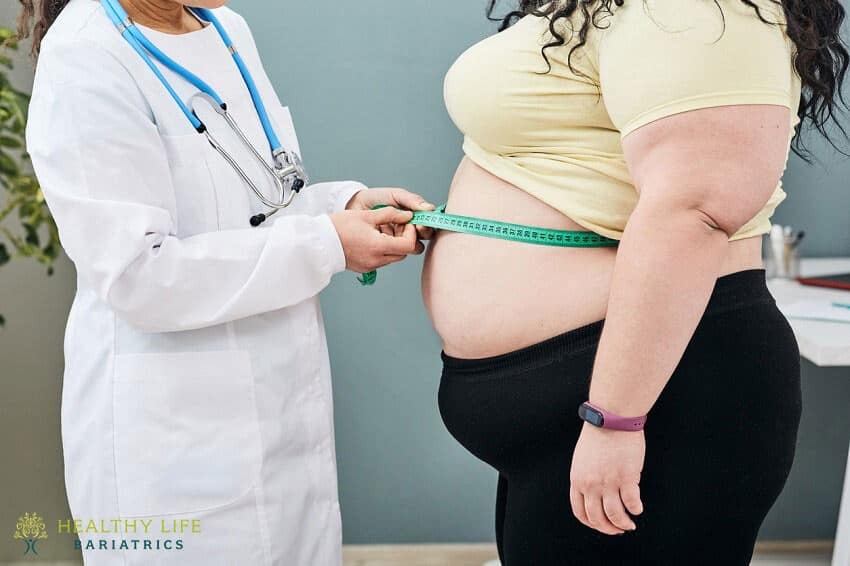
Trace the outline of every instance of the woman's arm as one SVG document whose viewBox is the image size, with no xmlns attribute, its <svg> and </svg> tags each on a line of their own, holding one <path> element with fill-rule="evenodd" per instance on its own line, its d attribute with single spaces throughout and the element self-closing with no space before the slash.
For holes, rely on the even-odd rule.
<svg viewBox="0 0 850 566">
<path fill-rule="evenodd" d="M 702 109 L 667 117 L 639 128 L 624 138 L 623 147 L 629 169 L 639 195 L 639 202 L 628 223 L 618 250 L 605 323 L 595 361 L 590 392 L 591 402 L 622 416 L 640 416 L 649 412 L 679 362 L 703 314 L 727 250 L 729 237 L 759 212 L 774 191 L 784 169 L 790 126 L 789 108 L 770 105 L 739 105 Z M 638 488 L 644 455 L 642 433 L 607 431 L 586 425 L 575 451 L 571 476 L 571 498 L 577 519 L 604 533 L 612 534 L 635 528 L 626 511 L 638 515 L 642 510 Z"/>
</svg>

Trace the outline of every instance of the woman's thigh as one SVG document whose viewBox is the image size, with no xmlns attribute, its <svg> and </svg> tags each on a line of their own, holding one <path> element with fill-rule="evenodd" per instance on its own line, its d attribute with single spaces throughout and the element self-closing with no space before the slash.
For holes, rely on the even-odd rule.
<svg viewBox="0 0 850 566">
<path fill-rule="evenodd" d="M 679 365 L 655 405 L 646 429 L 647 451 L 641 484 L 646 510 L 636 523 L 644 535 L 641 546 L 659 564 L 674 564 L 686 559 L 688 564 L 748 565 L 760 526 L 784 486 L 793 461 L 801 409 L 799 353 L 789 324 L 773 304 L 764 303 L 703 317 Z"/>
<path fill-rule="evenodd" d="M 582 349 L 551 355 L 551 347 L 499 358 L 498 370 L 468 367 L 460 374 L 448 371 L 441 386 L 440 401 L 447 427 L 467 448 L 499 470 L 503 477 L 499 531 L 500 546 L 507 566 L 527 564 L 581 564 L 590 559 L 596 564 L 747 564 L 762 520 L 783 488 L 793 457 L 800 410 L 799 357 L 790 327 L 774 305 L 765 303 L 742 307 L 704 317 L 673 376 L 652 411 L 647 427 L 647 453 L 641 484 L 645 513 L 636 519 L 638 530 L 613 538 L 581 525 L 572 515 L 569 502 L 569 475 L 572 453 L 582 425 L 575 415 L 575 407 L 586 398 L 595 348 L 584 344 Z M 514 374 L 509 371 L 513 357 L 524 361 Z M 530 366 L 527 360 L 542 352 L 550 355 Z"/>
</svg>

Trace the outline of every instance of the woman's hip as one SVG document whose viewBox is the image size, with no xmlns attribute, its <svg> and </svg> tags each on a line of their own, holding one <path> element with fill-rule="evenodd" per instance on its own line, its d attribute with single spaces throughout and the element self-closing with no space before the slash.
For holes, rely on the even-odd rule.
<svg viewBox="0 0 850 566">
<path fill-rule="evenodd" d="M 799 354 L 793 332 L 766 287 L 763 269 L 740 271 L 718 279 L 707 308 L 681 360 L 651 412 L 647 426 L 648 458 L 656 449 L 684 451 L 698 450 L 701 445 L 716 450 L 712 442 L 758 454 L 760 449 L 784 454 L 790 465 L 800 411 Z M 440 410 L 447 430 L 474 454 L 500 470 L 523 464 L 551 449 L 572 451 L 582 425 L 576 413 L 579 404 L 587 399 L 594 358 L 604 320 L 600 320 L 528 347 L 503 355 L 480 359 L 460 359 L 443 354 L 444 366 L 439 395 Z"/>
</svg>

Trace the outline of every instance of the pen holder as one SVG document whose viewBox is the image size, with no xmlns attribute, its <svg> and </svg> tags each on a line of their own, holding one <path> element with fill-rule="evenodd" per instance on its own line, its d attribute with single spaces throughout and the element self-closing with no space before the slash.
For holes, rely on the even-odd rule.
<svg viewBox="0 0 850 566">
<path fill-rule="evenodd" d="M 767 252 L 765 255 L 765 265 L 766 277 L 770 279 L 778 278 L 781 279 L 797 279 L 800 275 L 800 268 L 801 258 L 798 246 L 783 246 L 780 252 L 771 245 L 767 245 Z"/>
</svg>

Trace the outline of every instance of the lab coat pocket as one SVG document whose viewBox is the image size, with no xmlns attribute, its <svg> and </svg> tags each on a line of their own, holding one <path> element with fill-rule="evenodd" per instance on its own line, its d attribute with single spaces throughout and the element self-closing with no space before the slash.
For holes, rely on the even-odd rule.
<svg viewBox="0 0 850 566">
<path fill-rule="evenodd" d="M 260 434 L 249 354 L 245 351 L 214 351 L 216 352 L 133 354 L 116 356 L 114 386 L 115 456 L 119 510 L 123 517 L 158 516 L 197 512 L 226 505 L 246 494 L 258 481 L 261 461 Z"/>
<path fill-rule="evenodd" d="M 208 151 L 212 149 L 205 136 L 197 133 L 169 136 L 165 135 L 161 136 L 168 157 L 177 210 L 177 236 L 181 238 L 212 231 L 218 230 L 218 215 L 215 188 L 206 158 Z"/>
</svg>

